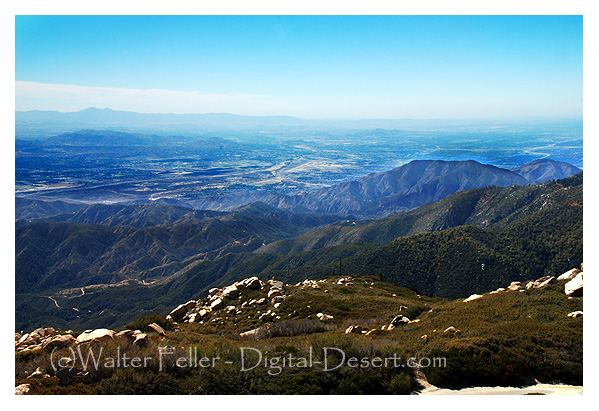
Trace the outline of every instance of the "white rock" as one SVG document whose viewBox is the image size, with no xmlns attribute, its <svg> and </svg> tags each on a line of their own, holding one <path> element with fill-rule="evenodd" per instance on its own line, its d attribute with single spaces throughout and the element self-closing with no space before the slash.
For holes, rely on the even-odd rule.
<svg viewBox="0 0 599 411">
<path fill-rule="evenodd" d="M 237 298 L 239 294 L 239 289 L 234 285 L 232 285 L 225 288 L 222 293 L 224 297 L 229 299 L 233 299 Z"/>
<path fill-rule="evenodd" d="M 104 341 L 113 339 L 116 333 L 114 331 L 107 329 L 97 329 L 90 332 L 85 332 L 79 335 L 76 339 L 78 343 L 84 343 L 94 341 Z"/>
<path fill-rule="evenodd" d="M 579 272 L 572 280 L 565 284 L 565 294 L 574 297 L 578 297 L 583 295 L 583 272 Z"/>
<path fill-rule="evenodd" d="M 522 283 L 518 281 L 515 281 L 514 283 L 513 281 L 507 289 L 509 291 L 513 291 L 520 290 L 522 287 Z"/>
<path fill-rule="evenodd" d="M 557 279 L 558 281 L 569 280 L 574 278 L 581 270 L 577 268 L 574 268 L 560 275 Z"/>
<path fill-rule="evenodd" d="M 133 345 L 136 346 L 140 347 L 144 347 L 148 346 L 150 342 L 148 337 L 146 334 L 142 333 L 141 333 L 136 336 L 134 342 L 133 340 Z"/>
<path fill-rule="evenodd" d="M 359 325 L 351 325 L 345 330 L 345 334 L 352 334 L 354 333 L 361 334 L 362 330 L 362 327 Z"/>
<path fill-rule="evenodd" d="M 223 307 L 224 304 L 222 299 L 219 298 L 212 302 L 210 306 L 211 310 L 217 310 Z"/>
<path fill-rule="evenodd" d="M 277 288 L 271 288 L 268 293 L 268 299 L 271 299 L 275 297 L 281 296 L 282 294 L 281 290 Z"/>
<path fill-rule="evenodd" d="M 474 294 L 469 297 L 463 300 L 463 302 L 467 302 L 475 300 L 483 297 L 482 295 Z"/>
<path fill-rule="evenodd" d="M 572 318 L 576 318 L 583 315 L 583 311 L 575 311 L 568 314 L 567 315 L 567 316 Z"/>
<path fill-rule="evenodd" d="M 185 304 L 181 304 L 178 306 L 169 313 L 169 314 L 173 320 L 178 321 L 183 318 L 187 311 Z"/>
<path fill-rule="evenodd" d="M 30 391 L 31 387 L 31 385 L 29 384 L 22 384 L 16 387 L 15 388 L 15 395 L 25 395 Z"/>
</svg>

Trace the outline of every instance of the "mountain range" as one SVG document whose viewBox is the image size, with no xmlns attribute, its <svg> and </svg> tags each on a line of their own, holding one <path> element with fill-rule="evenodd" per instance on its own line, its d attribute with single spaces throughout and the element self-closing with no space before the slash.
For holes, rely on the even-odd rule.
<svg viewBox="0 0 599 411">
<path fill-rule="evenodd" d="M 299 118 L 287 116 L 249 116 L 224 113 L 186 114 L 139 113 L 130 111 L 114 110 L 107 108 L 102 109 L 92 107 L 76 112 L 40 111 L 15 111 L 15 119 L 17 126 L 22 125 L 43 124 L 47 126 L 58 124 L 80 125 L 86 127 L 98 126 L 107 127 L 118 125 L 160 125 L 164 124 L 179 125 L 189 125 L 219 127 L 255 126 L 290 126 L 307 124 L 307 121 Z"/>
<path fill-rule="evenodd" d="M 566 163 L 545 159 L 529 163 L 513 170 L 508 170 L 474 161 L 415 160 L 389 171 L 367 175 L 362 178 L 313 191 L 307 191 L 296 195 L 276 197 L 265 201 L 279 208 L 302 212 L 332 213 L 361 218 L 378 218 L 407 211 L 431 202 L 437 201 L 455 192 L 490 186 L 498 186 L 525 185 L 569 176 L 582 171 Z"/>
<path fill-rule="evenodd" d="M 251 275 L 294 281 L 342 273 L 379 276 L 398 285 L 411 286 L 428 295 L 459 297 L 467 290 L 474 292 L 488 290 L 501 284 L 535 278 L 556 271 L 563 270 L 582 261 L 582 173 L 565 179 L 534 185 L 483 188 L 460 192 L 412 211 L 376 221 L 358 221 L 327 214 L 297 214 L 262 203 L 245 206 L 232 213 L 207 212 L 166 205 L 96 205 L 45 221 L 24 225 L 16 230 L 17 328 L 43 323 L 85 328 L 120 324 L 144 312 L 163 312 L 174 302 L 206 294 L 209 288 L 226 284 Z M 64 294 L 66 288 L 77 291 Z"/>
</svg>

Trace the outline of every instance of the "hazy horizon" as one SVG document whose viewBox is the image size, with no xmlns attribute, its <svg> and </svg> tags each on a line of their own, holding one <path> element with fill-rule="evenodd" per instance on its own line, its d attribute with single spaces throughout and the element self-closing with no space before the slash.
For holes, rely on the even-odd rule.
<svg viewBox="0 0 599 411">
<path fill-rule="evenodd" d="M 171 113 L 175 114 L 224 113 L 257 116 L 287 116 L 309 119 L 440 119 L 447 120 L 537 117 L 582 118 L 582 16 L 16 16 L 15 47 L 16 111 L 46 110 L 74 112 L 93 107 L 142 113 Z"/>
</svg>

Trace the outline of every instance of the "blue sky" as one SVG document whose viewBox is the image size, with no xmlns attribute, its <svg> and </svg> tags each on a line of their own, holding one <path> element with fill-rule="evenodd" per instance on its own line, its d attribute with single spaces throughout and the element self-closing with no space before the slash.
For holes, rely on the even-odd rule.
<svg viewBox="0 0 599 411">
<path fill-rule="evenodd" d="M 91 106 L 131 111 L 189 113 L 222 112 L 253 115 L 289 115 L 308 118 L 500 118 L 537 116 L 582 118 L 582 16 L 133 16 L 16 16 L 15 44 L 16 110 L 40 110 L 77 111 Z"/>
</svg>

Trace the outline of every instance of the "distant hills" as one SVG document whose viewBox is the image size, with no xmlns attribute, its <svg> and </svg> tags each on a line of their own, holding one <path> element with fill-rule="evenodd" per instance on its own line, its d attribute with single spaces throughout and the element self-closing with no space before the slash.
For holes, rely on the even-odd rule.
<svg viewBox="0 0 599 411">
<path fill-rule="evenodd" d="M 296 236 L 310 229 L 339 220 L 339 216 L 323 215 L 311 215 L 295 216 L 288 212 L 274 210 L 270 207 L 250 207 L 235 213 L 224 213 L 188 209 L 174 206 L 145 204 L 132 206 L 120 205 L 93 205 L 70 214 L 65 214 L 52 217 L 54 221 L 38 222 L 19 226 L 15 232 L 17 293 L 52 289 L 58 287 L 78 287 L 91 284 L 108 284 L 130 279 L 142 279 L 169 275 L 196 260 L 213 259 L 228 253 L 249 252 L 273 240 Z"/>
<path fill-rule="evenodd" d="M 539 183 L 549 180 L 562 179 L 583 171 L 578 168 L 570 164 L 564 162 L 547 159 L 539 159 L 525 164 L 519 167 L 510 170 L 514 172 L 528 180 Z"/>
<path fill-rule="evenodd" d="M 246 126 L 289 126 L 307 124 L 306 120 L 288 116 L 249 116 L 224 113 L 186 114 L 141 113 L 129 111 L 113 110 L 109 108 L 102 109 L 92 107 L 76 112 L 40 111 L 15 111 L 15 120 L 17 125 L 27 125 L 44 124 L 49 127 L 58 124 L 85 127 L 99 126 L 108 127 L 119 125 L 181 125 L 192 124 L 198 126 L 225 127 Z"/>
<path fill-rule="evenodd" d="M 347 221 L 312 230 L 296 238 L 276 241 L 259 248 L 256 253 L 269 252 L 283 254 L 294 253 L 349 243 L 363 242 L 384 243 L 390 242 L 398 237 L 443 230 L 463 225 L 470 225 L 482 228 L 504 227 L 513 222 L 547 208 L 554 204 L 564 202 L 564 196 L 570 196 L 571 190 L 555 184 L 540 184 L 536 185 L 503 187 L 491 186 L 454 193 L 438 201 L 424 205 L 412 211 L 391 216 L 373 221 Z M 582 197 L 582 173 L 563 181 L 575 182 L 577 193 Z"/>
<path fill-rule="evenodd" d="M 270 213 L 277 213 L 280 217 L 283 209 L 296 214 L 315 213 L 345 216 L 351 219 L 377 219 L 412 210 L 425 204 L 437 201 L 453 193 L 490 186 L 504 187 L 514 185 L 528 185 L 567 177 L 581 171 L 581 170 L 569 164 L 548 159 L 542 159 L 525 164 L 512 170 L 508 170 L 474 161 L 415 160 L 389 171 L 371 174 L 356 180 L 345 182 L 313 191 L 306 191 L 293 195 L 277 195 L 264 193 L 259 196 L 259 201 L 272 206 Z M 60 214 L 55 208 L 75 210 L 83 206 L 57 202 L 53 205 L 18 198 L 16 202 L 18 225 L 28 221 L 33 221 Z M 135 136 L 128 133 L 101 133 L 97 134 L 92 131 L 84 131 L 76 133 L 70 133 L 48 139 L 57 139 L 57 144 L 68 144 L 73 141 L 95 144 L 101 138 L 104 145 L 114 144 L 124 134 L 130 144 L 144 144 L 144 140 L 153 136 Z M 232 209 L 227 199 L 222 199 L 220 205 L 212 198 L 210 209 Z M 192 207 L 188 202 L 176 199 L 158 201 L 162 204 L 170 204 L 186 207 Z M 252 203 L 256 193 L 241 194 L 235 201 Z M 199 199 L 194 199 L 194 203 L 204 204 Z M 86 217 L 75 222 L 87 222 Z M 252 208 L 247 208 L 245 212 L 250 212 Z"/>
<path fill-rule="evenodd" d="M 493 185 L 497 186 L 526 185 L 532 182 L 512 171 L 473 161 L 416 160 L 387 172 L 371 174 L 362 178 L 313 191 L 304 192 L 296 195 L 279 197 L 266 202 L 281 208 L 301 212 L 309 212 L 332 213 L 355 216 L 362 218 L 378 218 L 410 210 L 425 204 L 436 201 L 456 192 Z"/>
</svg>

